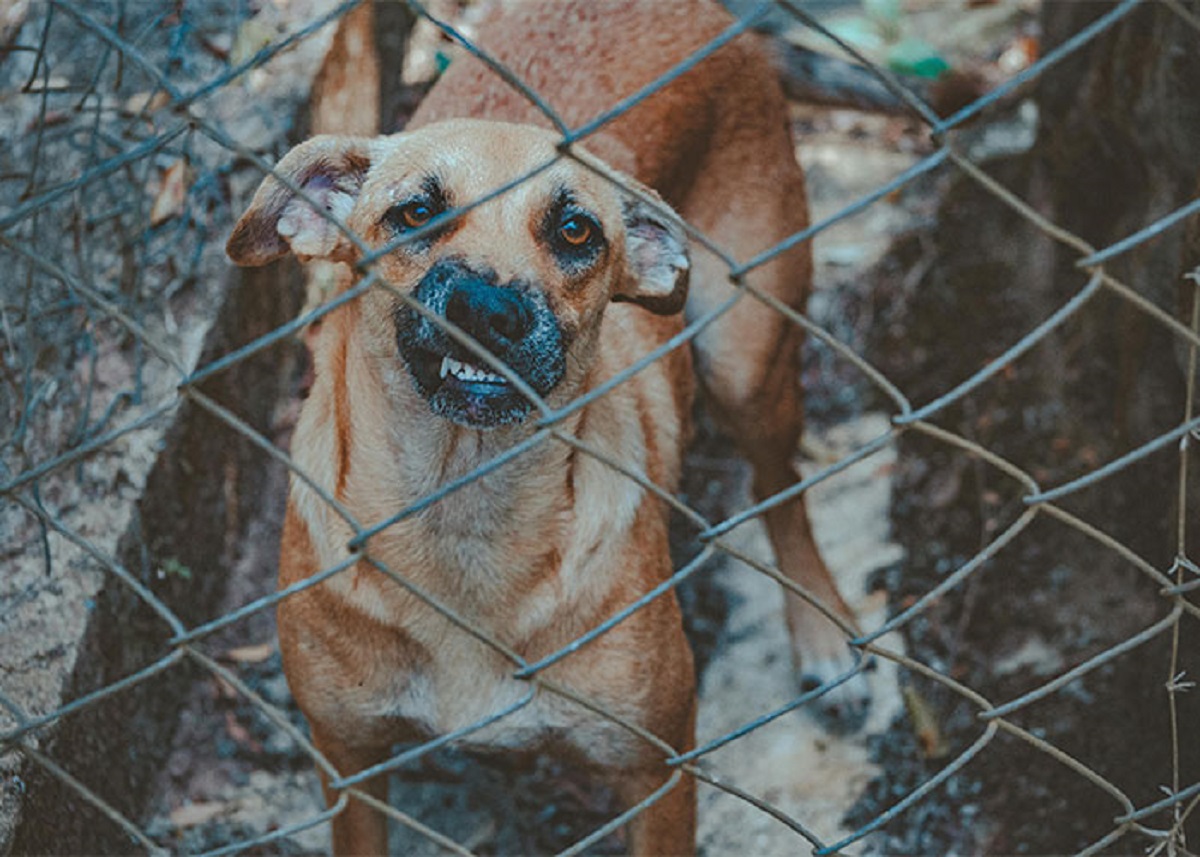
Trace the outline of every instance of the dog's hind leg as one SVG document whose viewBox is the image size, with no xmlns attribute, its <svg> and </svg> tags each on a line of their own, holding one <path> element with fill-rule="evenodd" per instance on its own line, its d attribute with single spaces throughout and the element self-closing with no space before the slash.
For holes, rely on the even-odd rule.
<svg viewBox="0 0 1200 857">
<path fill-rule="evenodd" d="M 722 431 L 732 437 L 753 468 L 754 501 L 767 501 L 800 479 L 794 460 L 803 428 L 803 399 L 800 384 L 800 351 L 804 333 L 794 322 L 753 295 L 745 293 L 735 307 L 702 332 L 696 342 L 696 364 L 707 406 Z M 742 263 L 805 227 L 807 220 L 803 175 L 794 160 L 790 139 L 781 122 L 777 131 L 713 148 L 682 208 L 684 217 Z M 762 514 L 781 572 L 821 602 L 849 628 L 854 620 L 815 544 L 803 494 Z M 831 682 L 853 670 L 857 660 L 845 631 L 797 594 L 785 592 L 786 614 L 803 690 Z M 803 311 L 812 272 L 809 246 L 803 243 L 744 275 L 746 284 L 795 310 Z M 694 250 L 689 322 L 713 310 L 735 292 L 727 264 L 699 246 Z M 862 675 L 855 675 L 822 697 L 821 710 L 843 727 L 857 725 L 867 705 L 867 684 Z"/>
<path fill-rule="evenodd" d="M 721 431 L 733 439 L 753 469 L 752 493 L 755 503 L 766 501 L 795 484 L 801 478 L 794 461 L 804 425 L 799 358 L 802 330 L 748 294 L 731 311 L 699 337 L 696 362 L 707 407 Z M 781 573 L 816 598 L 851 627 L 854 620 L 815 543 L 803 494 L 762 513 Z M 785 611 L 803 691 L 837 679 L 856 665 L 856 655 L 847 643 L 847 634 L 815 607 L 793 592 L 785 592 Z M 845 726 L 854 726 L 866 710 L 866 681 L 858 675 L 822 697 L 821 709 Z M 696 260 L 692 274 L 725 277 L 729 271 L 721 262 Z M 769 292 L 765 275 L 749 277 L 752 284 Z M 782 272 L 784 265 L 776 265 L 764 275 Z"/>
</svg>

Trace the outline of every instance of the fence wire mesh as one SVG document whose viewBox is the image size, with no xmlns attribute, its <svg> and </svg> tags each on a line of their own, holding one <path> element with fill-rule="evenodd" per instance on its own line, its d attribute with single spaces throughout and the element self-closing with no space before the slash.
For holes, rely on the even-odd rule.
<svg viewBox="0 0 1200 857">
<path fill-rule="evenodd" d="M 881 659 L 959 699 L 975 713 L 976 735 L 928 776 L 837 840 L 817 836 L 813 819 L 794 817 L 706 767 L 706 756 L 829 692 L 849 675 L 804 693 L 727 734 L 703 736 L 686 755 L 631 723 L 623 723 L 677 772 L 661 791 L 578 838 L 564 853 L 587 851 L 688 776 L 747 802 L 794 831 L 796 851 L 834 854 L 905 818 L 981 754 L 1007 753 L 1007 735 L 1093 785 L 1112 821 L 1094 830 L 1083 854 L 1115 849 L 1186 854 L 1184 828 L 1200 800 L 1200 783 L 1187 781 L 1180 758 L 1196 740 L 1195 724 L 1178 718 L 1179 699 L 1192 685 L 1180 664 L 1180 638 L 1199 616 L 1200 569 L 1189 556 L 1189 457 L 1200 423 L 1194 409 L 1196 350 L 1200 343 L 1199 267 L 1180 283 L 1186 312 L 1163 306 L 1123 273 L 1157 238 L 1196 220 L 1200 200 L 1146 213 L 1143 227 L 1106 247 L 1093 246 L 977 164 L 958 132 L 1061 70 L 1061 66 L 1153 5 L 1136 0 L 1105 6 L 1092 22 L 1017 74 L 948 117 L 940 117 L 899 79 L 856 54 L 927 128 L 927 154 L 891 182 L 752 259 L 737 259 L 694 227 L 690 237 L 724 259 L 737 293 L 613 381 L 618 385 L 670 350 L 683 347 L 739 299 L 767 302 L 845 362 L 891 411 L 886 431 L 787 491 L 715 521 L 563 430 L 565 420 L 609 387 L 557 409 L 535 395 L 538 430 L 522 444 L 377 524 L 365 527 L 289 459 L 277 428 L 280 405 L 248 390 L 263 375 L 295 379 L 297 358 L 278 356 L 310 324 L 383 284 L 374 265 L 386 250 L 366 257 L 358 284 L 295 317 L 295 305 L 260 314 L 253 295 L 236 299 L 237 335 L 214 342 L 195 318 L 216 315 L 230 276 L 221 248 L 240 206 L 280 153 L 284 126 L 312 80 L 302 47 L 328 34 L 359 3 L 251 4 L 238 0 L 172 4 L 51 0 L 46 5 L 9 4 L 28 19 L 0 54 L 4 104 L 0 153 L 0 255 L 6 260 L 0 299 L 0 480 L 4 618 L 0 618 L 0 744 L 5 800 L 19 803 L 28 788 L 55 789 L 62 806 L 89 805 L 131 843 L 154 853 L 176 847 L 170 831 L 150 831 L 134 797 L 146 787 L 73 771 L 83 747 L 53 740 L 64 723 L 116 705 L 114 719 L 168 743 L 180 686 L 204 675 L 260 712 L 270 732 L 285 735 L 333 781 L 337 803 L 255 837 L 232 837 L 212 854 L 274 848 L 361 800 L 450 853 L 471 853 L 471 845 L 359 789 L 368 774 L 410 768 L 446 745 L 513 715 L 540 694 L 558 694 L 588 708 L 594 704 L 545 676 L 545 670 L 688 577 L 713 555 L 730 554 L 803 598 L 813 600 L 774 567 L 744 555 L 728 537 L 736 527 L 913 435 L 967 456 L 1020 495 L 1020 507 L 978 550 L 895 610 L 885 625 L 864 635 L 843 628 L 863 668 Z M 426 595 L 370 554 L 371 537 L 542 444 L 563 443 L 616 469 L 666 502 L 703 546 L 669 581 L 553 655 L 532 664 L 476 623 Z M 968 180 L 1075 259 L 1074 291 L 1028 332 L 928 401 L 914 401 L 851 342 L 745 284 L 746 274 L 932 173 Z M 317 751 L 282 699 L 252 686 L 233 661 L 212 655 L 206 644 L 250 626 L 295 592 L 347 572 L 363 560 L 509 660 L 529 694 L 464 730 L 403 751 L 371 771 L 344 777 Z M 939 662 L 898 651 L 884 637 L 914 627 L 946 598 L 965 590 L 1013 544 L 1047 521 L 1080 534 L 1130 569 L 1155 605 L 1138 629 L 1009 698 L 990 698 Z M 1079 321 L 1114 302 L 1175 344 L 1187 383 L 1185 401 L 1174 425 L 1064 480 L 1047 483 L 1037 469 L 976 441 L 952 414 L 1057 332 Z M 1156 640 L 1171 640 L 1169 663 L 1143 662 L 1165 683 L 1163 694 L 1144 703 L 1169 712 L 1171 752 L 1160 775 L 1166 794 L 1153 802 L 1133 793 L 1103 759 L 1069 752 L 1050 740 L 1029 709 Z M 250 509 L 233 495 L 274 461 L 310 484 L 355 533 L 346 560 L 285 591 L 246 594 L 239 605 L 213 618 L 203 607 L 218 583 L 197 571 L 205 562 L 233 562 Z M 1172 563 L 1156 563 L 1073 510 L 1073 497 L 1112 489 L 1115 478 L 1175 450 L 1177 481 L 1160 489 L 1173 496 Z M 848 50 L 796 2 L 755 5 L 720 38 L 668 75 L 582 127 L 569 127 L 540 96 L 492 58 L 484 58 L 545 114 L 561 136 L 560 157 L 731 40 L 779 11 Z M 38 673 L 39 658 L 70 650 L 80 629 L 107 616 L 132 617 L 121 627 L 93 630 L 107 665 Z M 1200 9 L 1179 0 L 1154 6 L 1200 49 Z M 156 536 L 154 516 L 189 521 L 193 552 Z M 414 2 L 411 10 L 478 55 L 472 40 Z M 156 510 L 131 505 L 157 478 L 171 487 Z M 262 98 L 267 74 L 294 81 Z M 163 438 L 171 425 L 200 425 L 178 441 Z M 172 462 L 158 463 L 159 448 L 191 451 Z M 86 740 L 121 755 L 101 729 Z M 136 698 L 140 715 L 119 705 Z"/>
</svg>

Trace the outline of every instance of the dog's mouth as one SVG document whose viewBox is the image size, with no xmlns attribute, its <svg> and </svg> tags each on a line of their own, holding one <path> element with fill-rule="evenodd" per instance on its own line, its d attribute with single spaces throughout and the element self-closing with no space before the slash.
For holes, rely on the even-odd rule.
<svg viewBox="0 0 1200 857">
<path fill-rule="evenodd" d="M 401 343 L 401 351 L 417 389 L 429 403 L 434 412 L 462 425 L 474 428 L 487 428 L 519 421 L 532 411 L 532 403 L 520 393 L 509 379 L 464 355 L 454 356 L 441 350 L 407 349 Z"/>
<path fill-rule="evenodd" d="M 439 263 L 422 281 L 412 296 L 438 316 L 449 319 L 509 369 L 509 378 L 453 339 L 439 323 L 407 305 L 398 308 L 395 317 L 398 351 L 408 368 L 416 389 L 426 400 L 434 413 L 470 428 L 490 428 L 522 421 L 533 411 L 534 403 L 510 380 L 514 376 L 522 381 L 525 388 L 541 398 L 551 392 L 565 376 L 566 339 L 542 291 L 520 284 L 496 285 L 458 263 Z"/>
<path fill-rule="evenodd" d="M 503 377 L 474 364 L 463 362 L 446 355 L 442 357 L 439 370 L 439 376 L 444 384 L 448 378 L 451 384 L 479 386 L 483 392 L 489 387 L 498 390 L 509 385 L 511 383 Z"/>
</svg>

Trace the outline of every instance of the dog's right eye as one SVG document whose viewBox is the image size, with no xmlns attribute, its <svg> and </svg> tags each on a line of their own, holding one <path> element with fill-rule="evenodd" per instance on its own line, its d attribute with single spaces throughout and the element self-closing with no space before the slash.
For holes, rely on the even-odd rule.
<svg viewBox="0 0 1200 857">
<path fill-rule="evenodd" d="M 386 212 L 384 219 L 395 229 L 399 231 L 407 231 L 417 229 L 429 223 L 437 213 L 433 205 L 422 199 L 409 201 L 393 206 Z"/>
</svg>

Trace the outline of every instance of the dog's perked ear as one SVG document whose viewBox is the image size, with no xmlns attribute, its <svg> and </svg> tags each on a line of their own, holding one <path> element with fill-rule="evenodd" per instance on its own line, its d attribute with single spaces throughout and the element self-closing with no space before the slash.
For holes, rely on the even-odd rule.
<svg viewBox="0 0 1200 857">
<path fill-rule="evenodd" d="M 273 175 L 267 176 L 260 185 L 249 207 L 237 223 L 226 245 L 227 255 L 239 266 L 262 266 L 291 250 L 302 262 L 320 258 L 353 263 L 358 252 L 342 228 L 316 210 L 318 206 L 342 225 L 354 207 L 378 145 L 374 139 L 324 135 L 315 137 L 293 148 L 277 165 L 275 172 L 302 190 L 307 199 L 297 194 Z"/>
<path fill-rule="evenodd" d="M 642 199 L 631 197 L 624 200 L 623 211 L 626 234 L 627 277 L 614 293 L 613 300 L 636 303 L 657 314 L 668 315 L 680 312 L 686 303 L 690 268 L 687 236 L 680 220 L 653 192 L 646 190 L 658 203 L 653 205 Z"/>
</svg>

